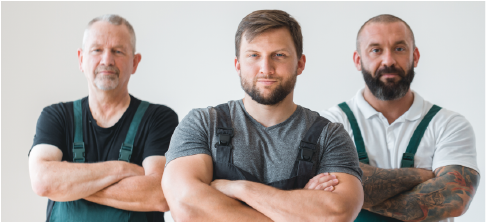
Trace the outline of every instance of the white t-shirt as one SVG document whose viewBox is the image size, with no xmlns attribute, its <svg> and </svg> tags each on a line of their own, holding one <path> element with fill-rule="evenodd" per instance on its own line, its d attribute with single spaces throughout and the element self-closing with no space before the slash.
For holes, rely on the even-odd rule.
<svg viewBox="0 0 486 222">
<path fill-rule="evenodd" d="M 360 89 L 352 99 L 346 102 L 355 116 L 360 129 L 371 166 L 387 169 L 393 169 L 400 168 L 402 156 L 406 149 L 415 130 L 423 118 L 434 104 L 424 100 L 418 93 L 412 91 L 414 94 L 414 100 L 411 108 L 390 125 L 382 113 L 376 111 L 363 97 L 363 89 Z M 432 170 L 449 165 L 461 165 L 475 170 L 479 173 L 476 157 L 476 148 L 475 135 L 471 125 L 462 115 L 446 109 L 442 108 L 434 117 L 429 124 L 419 145 L 414 158 L 414 167 Z M 327 110 L 321 112 L 320 114 L 332 122 L 338 122 L 343 124 L 346 130 L 354 141 L 353 132 L 347 117 L 345 113 L 336 105 Z M 453 217 L 443 221 L 453 222 Z"/>
</svg>

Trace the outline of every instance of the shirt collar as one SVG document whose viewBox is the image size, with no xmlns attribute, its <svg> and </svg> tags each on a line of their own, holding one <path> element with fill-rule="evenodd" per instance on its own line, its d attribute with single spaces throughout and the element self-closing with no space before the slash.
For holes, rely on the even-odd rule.
<svg viewBox="0 0 486 222">
<path fill-rule="evenodd" d="M 418 119 L 422 116 L 423 100 L 423 99 L 419 94 L 412 90 L 412 92 L 414 95 L 414 100 L 412 105 L 409 110 L 401 116 L 408 120 L 413 121 Z M 364 99 L 363 94 L 364 88 L 363 88 L 359 90 L 358 91 L 355 97 L 356 98 L 356 102 L 359 109 L 363 114 L 366 119 L 368 119 L 375 115 L 376 115 L 380 112 L 377 111 Z"/>
</svg>

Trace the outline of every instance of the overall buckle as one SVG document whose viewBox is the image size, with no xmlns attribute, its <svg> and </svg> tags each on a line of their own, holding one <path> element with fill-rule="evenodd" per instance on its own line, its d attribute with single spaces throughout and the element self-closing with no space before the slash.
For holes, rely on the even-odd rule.
<svg viewBox="0 0 486 222">
<path fill-rule="evenodd" d="M 218 127 L 217 130 L 217 134 L 219 142 L 218 145 L 227 146 L 228 146 L 231 140 L 231 139 L 234 135 L 233 129 L 225 128 Z"/>
<path fill-rule="evenodd" d="M 73 145 L 73 162 L 85 162 L 85 151 L 84 142 L 74 142 Z"/>
<path fill-rule="evenodd" d="M 127 162 L 130 162 L 130 160 L 133 148 L 133 145 L 122 143 L 121 150 L 120 148 L 119 159 L 117 159 L 123 161 Z"/>
<path fill-rule="evenodd" d="M 299 161 L 303 161 L 312 162 L 313 154 L 314 156 L 315 152 L 316 144 L 303 141 L 301 141 L 299 148 L 299 154 L 298 159 L 299 157 Z"/>
</svg>

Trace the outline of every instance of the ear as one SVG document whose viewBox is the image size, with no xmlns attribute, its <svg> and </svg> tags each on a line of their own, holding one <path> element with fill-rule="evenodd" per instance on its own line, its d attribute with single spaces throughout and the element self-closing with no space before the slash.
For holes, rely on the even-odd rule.
<svg viewBox="0 0 486 222">
<path fill-rule="evenodd" d="M 303 74 L 302 73 L 305 68 L 306 60 L 306 56 L 303 54 L 302 54 L 300 59 L 298 60 L 297 75 Z"/>
<path fill-rule="evenodd" d="M 235 69 L 238 75 L 240 76 L 240 72 L 241 72 L 240 68 L 240 64 L 238 60 L 238 57 L 235 57 L 234 61 Z"/>
<path fill-rule="evenodd" d="M 141 54 L 138 53 L 134 55 L 133 62 L 133 69 L 131 74 L 134 74 L 136 71 L 141 60 Z"/>
<path fill-rule="evenodd" d="M 417 67 L 420 57 L 420 53 L 417 47 L 416 46 L 413 53 L 413 57 L 414 67 Z"/>
<path fill-rule="evenodd" d="M 362 67 L 361 66 L 361 59 L 359 53 L 355 50 L 353 54 L 353 60 L 354 64 L 358 71 L 361 71 Z"/>
<path fill-rule="evenodd" d="M 81 72 L 84 72 L 83 67 L 83 52 L 82 48 L 80 48 L 76 51 L 78 51 L 78 58 L 79 68 Z"/>
</svg>

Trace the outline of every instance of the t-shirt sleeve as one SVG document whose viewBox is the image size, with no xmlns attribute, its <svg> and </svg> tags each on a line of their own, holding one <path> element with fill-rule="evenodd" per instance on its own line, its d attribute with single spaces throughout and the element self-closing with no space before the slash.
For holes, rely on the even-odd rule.
<svg viewBox="0 0 486 222">
<path fill-rule="evenodd" d="M 457 114 L 455 114 L 448 122 L 443 129 L 438 131 L 440 134 L 438 138 L 432 164 L 432 170 L 449 165 L 461 165 L 475 170 L 479 173 L 479 169 L 477 165 L 477 159 L 475 135 L 471 124 L 466 120 L 464 116 Z"/>
<path fill-rule="evenodd" d="M 40 144 L 47 144 L 55 146 L 65 153 L 66 149 L 66 128 L 65 110 L 62 104 L 58 103 L 44 108 L 37 122 L 36 128 L 36 132 L 34 136 L 33 144 L 28 154 L 30 155 L 30 153 L 33 147 Z"/>
<path fill-rule="evenodd" d="M 324 131 L 325 135 L 320 136 L 323 141 L 320 143 L 324 146 L 324 151 L 321 156 L 321 160 L 317 173 L 332 172 L 346 173 L 352 175 L 356 177 L 361 181 L 362 174 L 362 170 L 359 166 L 359 161 L 356 149 L 350 137 L 343 127 L 341 123 L 329 123 L 326 127 Z"/>
<path fill-rule="evenodd" d="M 204 154 L 211 155 L 209 144 L 209 111 L 202 109 L 193 109 L 181 122 L 175 130 L 173 135 L 171 141 L 168 152 L 166 154 L 166 165 L 171 161 L 177 158 L 181 157 L 194 155 L 199 154 Z"/>
<path fill-rule="evenodd" d="M 172 135 L 174 131 L 178 124 L 178 117 L 176 113 L 171 109 L 165 106 L 159 105 L 155 105 L 156 107 L 152 118 L 148 121 L 152 121 L 150 127 L 145 144 L 143 155 L 143 159 L 149 156 L 158 155 L 164 156 L 168 149 Z"/>
</svg>

